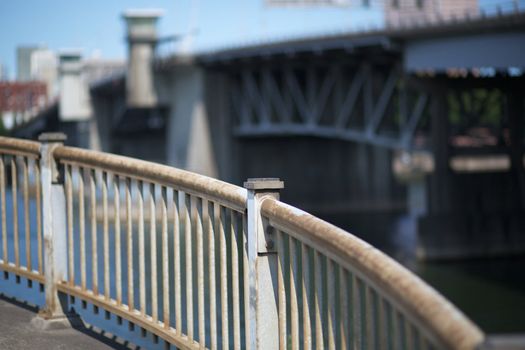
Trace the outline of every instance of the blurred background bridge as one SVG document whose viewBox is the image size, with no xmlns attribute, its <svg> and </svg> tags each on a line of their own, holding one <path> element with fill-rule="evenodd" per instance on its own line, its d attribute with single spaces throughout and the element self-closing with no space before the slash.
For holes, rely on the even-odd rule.
<svg viewBox="0 0 525 350">
<path fill-rule="evenodd" d="M 524 172 L 525 114 L 525 1 L 434 0 L 364 1 L 343 0 L 337 3 L 366 17 L 366 13 L 378 13 L 371 26 L 354 28 L 344 32 L 298 36 L 190 53 L 177 47 L 178 37 L 160 35 L 156 26 L 163 13 L 154 9 L 124 12 L 129 56 L 127 66 L 114 62 L 83 60 L 80 52 L 70 50 L 59 53 L 59 93 L 53 99 L 34 83 L 24 87 L 11 82 L 2 87 L 4 101 L 15 101 L 4 96 L 15 96 L 25 102 L 23 108 L 3 101 L 2 109 L 17 112 L 4 121 L 11 135 L 35 139 L 41 132 L 58 130 L 68 133 L 69 144 L 160 162 L 239 184 L 248 177 L 279 176 L 287 183 L 282 199 L 347 229 L 409 265 L 415 260 L 437 260 L 521 256 L 525 253 L 525 176 Z M 508 325 L 496 325 L 495 330 L 514 331 L 524 319 L 517 318 Z M 266 6 L 296 6 L 296 1 L 266 0 Z M 521 258 L 510 263 L 515 269 L 525 265 Z M 501 271 L 501 259 L 493 270 Z M 512 276 L 516 270 L 504 268 Z"/>
</svg>

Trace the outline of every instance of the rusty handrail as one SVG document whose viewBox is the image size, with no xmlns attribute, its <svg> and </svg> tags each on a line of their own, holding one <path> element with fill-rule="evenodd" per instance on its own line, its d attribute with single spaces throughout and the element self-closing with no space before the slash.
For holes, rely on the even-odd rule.
<svg viewBox="0 0 525 350">
<path fill-rule="evenodd" d="M 13 138 L 5 137 L 0 136 L 0 152 L 7 153 L 15 155 L 27 155 L 35 157 L 40 157 L 40 143 L 35 141 L 26 140 Z"/>
<path fill-rule="evenodd" d="M 222 340 L 223 348 L 228 348 L 230 334 L 236 347 L 240 347 L 241 317 L 241 300 L 237 291 L 228 287 L 229 280 L 243 286 L 243 277 L 239 272 L 240 259 L 244 254 L 244 249 L 231 242 L 235 239 L 243 240 L 241 225 L 234 225 L 234 221 L 240 222 L 246 213 L 247 189 L 201 175 L 159 164 L 121 156 L 59 145 L 52 149 L 53 159 L 63 167 L 68 242 L 79 241 L 80 257 L 76 266 L 73 244 L 68 247 L 69 276 L 59 284 L 58 290 L 90 302 L 128 320 L 180 348 L 203 348 Z M 96 223 L 96 207 L 102 207 L 101 224 Z M 210 318 L 209 345 L 205 331 L 206 318 Z M 175 303 L 175 323 L 170 317 L 170 303 Z M 80 284 L 75 281 L 75 266 L 80 267 Z M 111 274 L 110 256 L 114 256 L 115 273 Z M 115 278 L 115 292 L 109 289 L 110 278 Z M 86 257 L 86 251 L 93 256 L 90 267 Z M 98 254 L 103 256 L 103 264 L 96 263 Z M 91 283 L 85 278 L 90 270 L 92 274 Z M 109 241 L 114 242 L 114 252 L 109 249 Z M 210 292 L 205 291 L 204 280 L 209 284 Z M 78 211 L 74 210 L 74 200 L 78 199 Z M 78 232 L 74 232 L 74 222 L 78 222 Z M 151 289 L 151 296 L 147 298 L 146 288 Z M 103 280 L 98 278 L 98 270 L 102 271 Z M 110 214 L 108 209 L 111 204 L 115 210 Z M 91 237 L 91 248 L 85 243 Z M 233 317 L 233 328 L 227 325 Z M 217 334 L 220 321 L 222 334 Z M 173 237 L 173 244 L 169 244 L 169 237 Z M 127 275 L 127 284 L 121 276 Z M 171 285 L 170 277 L 177 282 Z M 188 327 L 183 330 L 183 321 Z M 103 244 L 96 244 L 99 238 Z M 147 264 L 151 270 L 146 273 Z M 220 297 L 220 311 L 217 306 Z M 226 257 L 231 254 L 231 261 Z M 183 294 L 186 301 L 182 303 Z"/>
<path fill-rule="evenodd" d="M 429 345 L 435 348 L 473 349 L 484 341 L 483 332 L 441 295 L 398 263 L 362 240 L 310 214 L 279 201 L 277 193 L 283 183 L 270 179 L 260 182 L 250 182 L 243 188 L 211 178 L 171 167 L 126 157 L 65 146 L 53 138 L 41 143 L 0 137 L 0 198 L 3 239 L 1 269 L 46 284 L 46 310 L 50 316 L 57 312 L 58 305 L 47 305 L 60 291 L 87 301 L 129 321 L 181 348 L 216 348 L 220 341 L 223 348 L 235 347 L 260 348 L 269 345 L 286 349 L 288 340 L 295 346 L 302 340 L 306 347 L 327 342 L 329 347 L 362 345 L 360 337 L 365 337 L 367 346 L 386 346 L 385 338 L 403 345 L 419 339 L 419 348 Z M 15 255 L 8 260 L 6 214 L 7 166 L 3 159 L 10 161 L 13 208 L 17 208 L 17 179 L 21 177 L 25 221 L 27 267 L 19 263 L 18 228 L 14 224 Z M 41 231 L 40 208 L 38 204 L 38 251 L 42 251 L 42 236 L 47 237 L 45 254 L 59 256 L 69 263 L 67 277 L 63 266 L 50 264 L 43 270 L 42 257 L 39 252 L 36 272 L 30 265 L 29 186 L 31 177 L 35 181 L 37 202 L 42 194 L 44 235 Z M 300 341 L 299 312 L 307 312 L 308 322 L 303 322 L 303 339 Z M 122 274 L 127 271 L 127 299 L 124 295 Z M 98 268 L 103 271 L 103 290 L 98 287 Z M 170 301 L 175 303 L 175 323 L 170 318 Z M 103 207 L 102 223 L 97 223 L 97 208 Z M 152 285 L 151 297 L 146 300 L 145 284 Z M 260 316 L 278 325 L 266 328 Z M 110 278 L 115 278 L 116 291 L 110 289 Z M 115 273 L 110 267 L 110 255 L 114 256 Z M 64 175 L 62 179 L 56 175 L 57 164 Z M 80 285 L 74 276 L 80 267 Z M 114 205 L 111 220 L 108 210 L 110 203 Z M 392 316 L 392 331 L 385 320 Z M 88 271 L 92 273 L 92 281 L 86 284 Z M 173 237 L 173 247 L 168 249 L 169 237 Z M 103 258 L 101 265 L 96 257 L 100 251 Z M 270 266 L 277 266 L 277 277 L 271 270 Z M 75 258 L 77 239 L 80 257 Z M 262 328 L 277 331 L 266 335 Z M 53 244 L 63 247 L 67 250 L 53 249 Z M 269 244 L 268 238 L 277 240 L 277 244 Z M 85 258 L 91 253 L 91 267 Z M 91 239 L 91 247 L 86 245 L 88 234 Z M 110 239 L 115 245 L 111 252 L 109 246 Z M 242 345 L 241 329 L 246 331 Z M 144 267 L 151 263 L 149 275 Z M 367 325 L 359 325 L 362 316 Z M 151 261 L 146 262 L 148 248 Z M 187 304 L 181 304 L 183 293 Z M 276 277 L 278 284 L 269 283 Z M 168 260 L 175 264 L 171 270 Z M 127 270 L 120 270 L 126 262 Z M 187 326 L 183 332 L 183 318 Z M 302 300 L 302 309 L 297 305 Z"/>
<path fill-rule="evenodd" d="M 44 260 L 42 252 L 43 242 L 41 217 L 42 218 L 41 206 L 37 205 L 35 210 L 36 220 L 31 220 L 30 201 L 35 200 L 36 204 L 41 202 L 40 169 L 39 161 L 41 144 L 39 142 L 5 137 L 0 137 L 0 217 L 2 236 L 2 256 L 0 267 L 6 271 L 14 273 L 25 278 L 39 282 L 43 282 Z M 36 231 L 37 249 L 36 256 L 33 256 L 31 234 L 32 230 Z M 11 220 L 10 231 L 13 238 L 13 251 L 8 250 L 8 220 Z M 10 189 L 11 193 L 11 199 L 12 217 L 7 216 L 7 193 Z M 22 237 L 24 237 L 25 252 L 21 250 Z M 18 219 L 21 212 L 24 221 Z M 21 260 L 25 254 L 25 261 Z"/>
<path fill-rule="evenodd" d="M 66 146 L 59 146 L 54 151 L 54 155 L 59 161 L 63 161 L 71 164 L 96 168 L 133 178 L 150 181 L 167 186 L 179 188 L 185 192 L 193 194 L 204 195 L 225 205 L 233 209 L 240 211 L 244 211 L 246 207 L 246 198 L 247 194 L 245 189 L 222 181 L 198 174 L 168 166 L 132 158 L 123 156 Z"/>
<path fill-rule="evenodd" d="M 357 237 L 308 213 L 269 197 L 265 197 L 261 204 L 261 214 L 268 219 L 271 225 L 313 248 L 356 274 L 374 287 L 378 293 L 402 310 L 411 318 L 412 323 L 433 340 L 434 344 L 444 348 L 457 349 L 473 349 L 483 342 L 484 336 L 481 330 L 440 294 L 412 273 L 388 256 Z"/>
</svg>

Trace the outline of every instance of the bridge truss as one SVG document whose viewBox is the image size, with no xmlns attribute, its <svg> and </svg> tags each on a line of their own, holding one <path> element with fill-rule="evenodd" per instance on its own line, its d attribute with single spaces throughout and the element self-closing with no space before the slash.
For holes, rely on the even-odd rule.
<svg viewBox="0 0 525 350">
<path fill-rule="evenodd" d="M 421 148 L 419 143 L 413 142 L 422 120 L 428 118 L 429 96 L 427 91 L 417 89 L 403 73 L 399 64 L 385 63 L 373 63 L 366 60 L 356 63 L 346 61 L 323 63 L 318 60 L 316 62 L 276 64 L 246 65 L 231 75 L 232 83 L 232 104 L 236 120 L 235 134 L 239 136 L 280 136 L 303 135 L 332 138 L 366 143 L 396 149 Z"/>
</svg>

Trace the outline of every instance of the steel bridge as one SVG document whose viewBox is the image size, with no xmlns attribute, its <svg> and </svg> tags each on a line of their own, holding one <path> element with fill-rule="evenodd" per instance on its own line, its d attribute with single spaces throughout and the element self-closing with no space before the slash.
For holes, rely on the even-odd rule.
<svg viewBox="0 0 525 350">
<path fill-rule="evenodd" d="M 525 59 L 525 24 L 523 12 L 519 12 L 489 18 L 479 17 L 447 22 L 388 28 L 360 33 L 338 34 L 278 42 L 272 42 L 226 49 L 201 55 L 199 59 L 207 69 L 221 71 L 229 77 L 228 92 L 231 96 L 231 114 L 235 116 L 234 133 L 242 137 L 307 135 L 365 143 L 393 149 L 425 149 L 433 151 L 434 144 L 414 139 L 418 131 L 429 140 L 432 136 L 432 129 L 429 125 L 433 104 L 446 105 L 447 94 L 457 95 L 474 93 L 475 89 L 502 89 L 504 94 L 517 94 L 522 102 L 523 66 Z M 461 96 L 456 99 L 465 115 L 476 114 Z M 494 103 L 490 93 L 480 103 Z M 169 59 L 158 63 L 160 67 L 170 66 Z M 471 126 L 480 125 L 480 120 L 470 120 Z M 439 123 L 446 124 L 442 114 Z"/>
<path fill-rule="evenodd" d="M 421 257 L 480 256 L 495 247 L 522 247 L 522 220 L 518 218 L 525 208 L 524 137 L 524 108 L 525 17 L 522 10 L 505 14 L 385 28 L 373 31 L 327 35 L 235 47 L 202 54 L 196 58 L 206 75 L 204 94 L 221 176 L 235 182 L 262 171 L 285 176 L 293 188 L 287 200 L 321 214 L 336 206 L 354 214 L 364 207 L 373 212 L 392 212 L 405 210 L 417 218 Z M 170 58 L 157 62 L 158 72 L 177 71 L 178 61 Z M 481 235 L 493 243 L 478 245 L 483 239 L 467 239 Z M 321 171 L 312 175 L 313 158 Z M 273 160 L 261 167 L 257 157 Z M 469 242 L 459 247 L 453 245 L 460 241 Z M 512 243 L 505 243 L 503 231 Z M 501 211 L 510 215 L 503 219 Z M 400 205 L 398 198 L 406 198 Z"/>
<path fill-rule="evenodd" d="M 524 137 L 524 111 L 525 13 L 522 6 L 516 6 L 510 11 L 400 24 L 369 31 L 332 34 L 232 47 L 188 57 L 175 55 L 155 59 L 153 66 L 139 71 L 151 73 L 151 84 L 138 84 L 138 90 L 151 85 L 156 89 L 143 94 L 137 91 L 132 96 L 155 96 L 156 103 L 137 108 L 138 101 L 129 101 L 125 75 L 115 75 L 93 84 L 90 89 L 93 114 L 90 120 L 60 120 L 60 104 L 51 106 L 30 123 L 13 131 L 15 136 L 34 139 L 41 131 L 62 130 L 71 136 L 70 145 L 98 148 L 105 151 L 165 163 L 240 184 L 247 177 L 278 174 L 287 180 L 289 191 L 282 195 L 291 203 L 327 218 L 331 212 L 383 215 L 392 218 L 406 213 L 417 222 L 421 257 L 480 256 L 488 252 L 525 251 L 525 243 L 521 233 L 525 223 L 521 214 L 525 210 Z M 152 52 L 156 37 L 153 27 L 150 43 Z M 440 232 L 450 232 L 450 237 L 444 240 Z M 484 239 L 471 240 L 482 232 Z M 444 242 L 451 242 L 451 246 L 441 247 Z M 317 172 L 311 164 L 316 159 Z M 467 242 L 456 248 L 457 242 Z"/>
</svg>

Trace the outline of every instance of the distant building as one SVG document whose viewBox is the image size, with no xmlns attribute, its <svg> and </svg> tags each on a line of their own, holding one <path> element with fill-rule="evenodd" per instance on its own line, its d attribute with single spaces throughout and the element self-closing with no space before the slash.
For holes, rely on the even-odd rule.
<svg viewBox="0 0 525 350">
<path fill-rule="evenodd" d="M 0 81 L 5 81 L 9 80 L 9 72 L 6 65 L 1 63 L 0 64 Z"/>
<path fill-rule="evenodd" d="M 57 73 L 58 65 L 57 55 L 52 51 L 43 47 L 32 52 L 30 59 L 30 80 L 35 81 L 40 81 L 46 83 L 47 96 L 52 97 L 56 95 L 58 89 L 57 85 L 58 71 Z"/>
<path fill-rule="evenodd" d="M 463 18 L 469 16 L 474 16 L 479 14 L 480 7 L 477 0 L 265 0 L 266 5 L 272 7 L 301 7 L 322 6 L 347 7 L 351 17 L 349 22 L 350 26 L 358 29 L 362 27 L 378 27 L 403 25 L 409 22 L 430 22 L 439 20 L 446 21 L 455 18 Z M 493 1 L 488 7 L 483 5 L 483 11 L 490 11 L 490 7 L 496 8 Z M 506 9 L 501 8 L 502 12 Z"/>
<path fill-rule="evenodd" d="M 0 112 L 2 116 L 2 121 L 5 128 L 10 129 L 25 122 L 37 114 L 42 107 L 46 105 L 47 99 L 46 85 L 42 82 L 9 82 L 0 82 Z"/>
<path fill-rule="evenodd" d="M 28 81 L 32 80 L 31 77 L 31 55 L 39 48 L 36 46 L 22 46 L 17 48 L 16 57 L 17 55 L 17 71 L 16 80 L 21 81 Z"/>
<path fill-rule="evenodd" d="M 59 130 L 71 135 L 75 135 L 75 146 L 98 148 L 98 138 L 90 139 L 90 135 L 96 135 L 91 129 L 97 126 L 92 119 L 92 104 L 89 92 L 90 86 L 95 83 L 99 84 L 115 76 L 122 77 L 126 69 L 126 62 L 122 60 L 108 60 L 100 58 L 82 59 L 82 49 L 62 49 L 58 54 L 47 49 L 39 49 L 32 52 L 31 68 L 33 81 L 23 83 L 18 81 L 16 86 L 33 86 L 33 84 L 43 87 L 44 98 L 38 98 L 38 104 L 30 103 L 28 107 L 12 108 L 6 107 L 4 125 L 9 129 L 14 129 L 15 134 L 21 130 L 40 130 L 45 119 L 45 126 L 50 130 Z M 42 94 L 16 92 L 16 100 L 27 101 L 31 100 L 28 96 L 34 97 Z M 7 86 L 4 95 L 9 96 L 13 95 L 13 86 Z M 45 118 L 32 118 L 36 116 L 45 116 Z M 4 105 L 9 104 L 5 100 Z"/>
<path fill-rule="evenodd" d="M 344 28 L 355 30 L 362 30 L 366 28 L 376 28 L 384 26 L 385 18 L 385 0 L 265 0 L 264 3 L 268 8 L 288 8 L 292 9 L 315 8 L 328 8 L 330 7 L 344 9 L 347 20 Z M 309 30 L 308 26 L 296 28 L 303 32 Z"/>
<path fill-rule="evenodd" d="M 58 89 L 57 83 L 58 73 L 58 60 L 56 54 L 51 50 L 44 47 L 31 46 L 17 47 L 17 73 L 16 80 L 20 82 L 31 81 L 41 81 L 46 83 L 47 96 L 51 97 L 56 96 Z"/>
<path fill-rule="evenodd" d="M 455 17 L 464 17 L 477 15 L 479 10 L 478 0 L 385 0 L 386 6 L 385 7 L 387 25 L 401 25 L 410 22 L 425 22 L 441 20 L 449 20 Z"/>
</svg>

